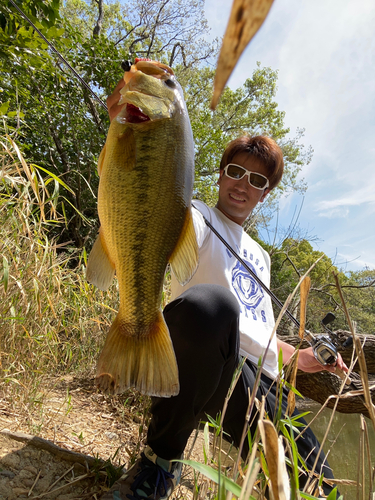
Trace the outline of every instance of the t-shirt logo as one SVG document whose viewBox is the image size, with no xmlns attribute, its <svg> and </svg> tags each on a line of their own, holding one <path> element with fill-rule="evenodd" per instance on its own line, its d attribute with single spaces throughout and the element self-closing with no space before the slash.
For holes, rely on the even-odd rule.
<svg viewBox="0 0 375 500">
<path fill-rule="evenodd" d="M 232 286 L 241 302 L 247 310 L 255 310 L 264 297 L 264 292 L 253 277 L 248 273 L 239 261 L 238 261 L 236 265 L 232 270 Z M 245 262 L 256 275 L 255 270 L 252 264 L 246 260 Z"/>
</svg>

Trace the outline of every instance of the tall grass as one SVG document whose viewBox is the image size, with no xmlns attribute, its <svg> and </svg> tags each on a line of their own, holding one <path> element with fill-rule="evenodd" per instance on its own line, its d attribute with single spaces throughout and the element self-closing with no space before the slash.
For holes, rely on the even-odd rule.
<svg viewBox="0 0 375 500">
<path fill-rule="evenodd" d="M 83 376 L 92 375 L 97 356 L 118 307 L 118 290 L 115 282 L 105 294 L 88 283 L 85 278 L 86 252 L 60 244 L 50 237 L 50 228 L 63 227 L 67 222 L 64 217 L 62 189 L 70 189 L 64 181 L 46 170 L 25 161 L 16 144 L 8 137 L 1 137 L 0 143 L 0 389 L 2 393 L 11 395 L 10 401 L 17 405 L 21 399 L 34 400 L 47 378 L 70 373 Z M 222 499 L 233 496 L 243 499 L 260 498 L 315 498 L 319 493 L 319 478 L 312 478 L 309 492 L 300 492 L 298 486 L 299 467 L 295 439 L 297 422 L 286 418 L 271 422 L 264 413 L 264 404 L 249 396 L 249 408 L 256 404 L 259 414 L 258 430 L 255 436 L 248 435 L 248 421 L 244 430 L 244 439 L 249 439 L 251 452 L 246 463 L 234 462 L 231 470 L 221 460 L 221 454 L 215 451 L 209 459 L 207 445 L 205 451 L 205 463 L 187 462 L 201 475 L 206 476 L 212 483 L 203 482 L 195 488 L 194 498 Z M 209 424 L 214 429 L 220 449 L 223 437 L 222 422 L 223 415 Z M 365 447 L 369 456 L 368 442 L 364 440 L 361 450 L 361 463 L 368 462 L 364 455 Z M 284 465 L 289 460 L 291 472 L 288 479 Z M 134 462 L 138 448 L 129 454 Z M 208 444 L 208 425 L 205 429 L 205 443 Z M 289 459 L 285 459 L 284 448 L 289 451 Z M 363 369 L 363 385 L 368 389 Z M 168 300 L 168 286 L 165 292 L 164 301 Z M 373 411 L 368 394 L 366 400 Z M 278 430 L 284 436 L 278 438 Z"/>
<path fill-rule="evenodd" d="M 85 278 L 86 252 L 57 244 L 49 235 L 51 227 L 57 228 L 66 224 L 60 190 L 69 188 L 63 181 L 44 169 L 26 162 L 16 144 L 8 136 L 0 139 L 0 299 L 0 387 L 25 393 L 35 391 L 47 375 L 57 375 L 70 372 L 87 374 L 91 372 L 99 349 L 111 323 L 118 301 L 118 292 L 115 282 L 106 294 L 88 284 Z"/>
</svg>

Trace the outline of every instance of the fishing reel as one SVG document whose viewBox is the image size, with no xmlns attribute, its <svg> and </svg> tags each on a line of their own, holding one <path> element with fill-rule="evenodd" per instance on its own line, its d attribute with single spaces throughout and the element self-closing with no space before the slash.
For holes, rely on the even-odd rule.
<svg viewBox="0 0 375 500">
<path fill-rule="evenodd" d="M 322 324 L 324 328 L 328 335 L 323 334 L 319 335 L 314 335 L 307 331 L 305 333 L 305 337 L 308 341 L 312 347 L 314 355 L 318 362 L 324 365 L 333 365 L 336 363 L 338 355 L 337 349 L 337 345 L 339 342 L 337 335 L 328 329 L 327 325 L 333 321 L 334 321 L 335 317 L 334 313 L 328 313 L 322 320 Z"/>
<path fill-rule="evenodd" d="M 335 315 L 329 311 L 326 315 L 321 322 L 324 328 L 328 335 L 323 335 L 325 334 L 315 336 L 315 344 L 311 347 L 313 347 L 313 351 L 316 358 L 321 364 L 326 365 L 333 365 L 336 363 L 338 355 L 337 348 L 340 343 L 338 336 L 326 326 L 331 323 L 335 320 Z"/>
<path fill-rule="evenodd" d="M 329 312 L 322 320 L 321 322 L 327 334 L 315 335 L 310 334 L 309 342 L 311 344 L 315 358 L 323 365 L 335 365 L 338 355 L 337 347 L 341 347 L 345 348 L 352 344 L 352 337 L 349 337 L 343 344 L 339 339 L 338 335 L 330 330 L 327 325 L 335 320 L 335 316 L 333 313 Z"/>
<path fill-rule="evenodd" d="M 325 335 L 315 335 L 314 339 L 311 343 L 314 355 L 317 360 L 323 365 L 333 365 L 336 363 L 338 355 L 337 349 L 331 340 L 329 336 Z"/>
</svg>

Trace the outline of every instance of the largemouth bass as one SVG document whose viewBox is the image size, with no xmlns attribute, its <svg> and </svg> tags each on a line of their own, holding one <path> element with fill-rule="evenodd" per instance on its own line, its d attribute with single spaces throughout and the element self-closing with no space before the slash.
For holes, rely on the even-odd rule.
<svg viewBox="0 0 375 500">
<path fill-rule="evenodd" d="M 161 304 L 164 276 L 168 262 L 180 283 L 186 283 L 194 273 L 198 264 L 198 250 L 191 212 L 191 202 L 194 172 L 194 144 L 189 120 L 181 88 L 170 67 L 153 61 L 137 60 L 124 75 L 125 83 L 119 104 L 127 103 L 119 114 L 111 123 L 105 145 L 99 158 L 98 167 L 100 178 L 98 197 L 98 210 L 100 222 L 99 235 L 90 254 L 87 269 L 87 280 L 105 291 L 111 283 L 115 272 L 118 280 L 120 299 L 119 311 L 111 327 L 97 365 L 97 385 L 106 392 L 116 393 L 134 387 L 145 394 L 163 397 L 175 396 L 179 391 L 178 370 L 172 343 L 161 309 Z"/>
</svg>

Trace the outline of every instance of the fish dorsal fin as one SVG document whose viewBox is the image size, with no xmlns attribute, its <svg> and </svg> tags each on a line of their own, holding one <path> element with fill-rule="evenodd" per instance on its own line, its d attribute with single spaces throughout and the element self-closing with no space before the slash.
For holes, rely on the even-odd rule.
<svg viewBox="0 0 375 500">
<path fill-rule="evenodd" d="M 115 267 L 110 258 L 105 245 L 101 232 L 99 230 L 99 234 L 90 253 L 87 265 L 86 276 L 87 281 L 93 284 L 103 291 L 107 290 L 111 284 L 115 273 Z"/>
<path fill-rule="evenodd" d="M 181 285 L 185 285 L 192 277 L 197 269 L 199 260 L 198 245 L 192 218 L 191 209 L 189 208 L 187 212 L 185 220 L 181 234 L 176 246 L 169 260 L 173 273 Z"/>
</svg>

